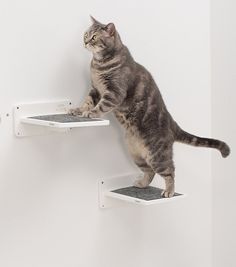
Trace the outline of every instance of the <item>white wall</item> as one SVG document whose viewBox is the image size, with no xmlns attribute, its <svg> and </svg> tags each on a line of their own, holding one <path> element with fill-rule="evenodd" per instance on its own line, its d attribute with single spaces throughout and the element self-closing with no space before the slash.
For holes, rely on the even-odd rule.
<svg viewBox="0 0 236 267">
<path fill-rule="evenodd" d="M 228 142 L 231 148 L 232 152 L 231 156 L 226 160 L 222 160 L 214 155 L 212 161 L 213 191 L 213 247 L 214 267 L 221 267 L 223 266 L 232 267 L 236 266 L 235 252 L 236 242 L 236 233 L 235 229 L 236 221 L 235 204 L 236 200 L 235 193 L 236 184 L 235 175 L 235 166 L 236 158 L 235 154 L 236 148 L 236 140 L 235 142 L 236 130 L 235 118 L 236 110 L 235 102 L 236 96 L 236 35 L 235 37 L 236 21 L 235 15 L 236 7 L 236 2 L 232 0 L 213 0 L 212 5 L 211 25 L 212 39 L 211 43 L 212 49 L 212 101 L 213 106 L 212 113 L 212 125 L 213 135 L 223 139 Z"/>
<path fill-rule="evenodd" d="M 117 209 L 103 210 L 98 209 L 97 179 L 122 174 L 135 169 L 127 154 L 119 127 L 113 118 L 110 127 L 80 129 L 68 134 L 58 134 L 20 139 L 14 138 L 12 126 L 12 108 L 15 103 L 70 98 L 79 103 L 89 89 L 89 64 L 90 56 L 82 45 L 82 34 L 89 24 L 89 13 L 105 22 L 114 21 L 123 39 L 136 59 L 151 71 L 161 89 L 164 98 L 170 111 L 183 128 L 200 135 L 210 136 L 211 99 L 210 94 L 209 6 L 209 1 L 179 0 L 139 1 L 113 1 L 89 0 L 85 1 L 25 0 L 18 1 L 2 0 L 0 4 L 0 20 L 1 44 L 0 55 L 0 114 L 2 119 L 0 128 L 0 266 L 9 267 L 49 267 L 53 266 L 114 267 L 144 266 L 153 267 L 159 266 L 207 267 L 211 266 L 211 186 L 210 151 L 206 149 L 197 149 L 179 144 L 175 146 L 175 151 L 177 190 L 190 194 L 186 200 L 144 208 L 127 205 Z"/>
</svg>

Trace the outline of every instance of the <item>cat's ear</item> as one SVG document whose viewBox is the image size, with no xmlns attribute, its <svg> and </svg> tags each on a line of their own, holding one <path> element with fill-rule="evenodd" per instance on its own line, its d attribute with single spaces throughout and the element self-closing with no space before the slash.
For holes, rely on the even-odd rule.
<svg viewBox="0 0 236 267">
<path fill-rule="evenodd" d="M 112 23 L 110 23 L 106 25 L 105 29 L 109 34 L 110 36 L 114 36 L 114 35 L 116 31 L 115 25 Z"/>
<path fill-rule="evenodd" d="M 101 23 L 97 21 L 94 17 L 90 15 L 91 20 L 93 24 L 101 24 Z"/>
</svg>

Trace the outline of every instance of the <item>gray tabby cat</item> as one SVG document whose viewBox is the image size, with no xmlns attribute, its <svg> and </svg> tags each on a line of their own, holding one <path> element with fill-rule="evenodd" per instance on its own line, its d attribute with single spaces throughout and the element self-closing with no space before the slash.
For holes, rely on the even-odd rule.
<svg viewBox="0 0 236 267">
<path fill-rule="evenodd" d="M 169 113 L 163 101 L 161 94 L 150 73 L 141 65 L 135 62 L 126 46 L 124 46 L 116 29 L 113 23 L 105 25 L 92 18 L 93 25 L 88 29 L 84 35 L 84 43 L 86 48 L 93 53 L 93 58 L 91 62 L 91 74 L 92 88 L 83 105 L 76 109 L 71 110 L 70 113 L 74 115 L 80 115 L 92 118 L 99 117 L 112 111 L 120 123 L 124 126 L 129 150 L 135 162 L 144 174 L 141 179 L 137 180 L 134 186 L 142 188 L 147 187 L 151 182 L 156 173 L 164 178 L 166 187 L 162 194 L 165 197 L 173 197 L 175 189 L 174 185 L 175 169 L 173 161 L 173 143 L 176 141 L 195 146 L 208 147 L 218 149 L 221 153 L 222 157 L 226 157 L 230 154 L 230 149 L 226 143 L 218 140 L 199 137 L 188 133 L 181 129 Z"/>
</svg>

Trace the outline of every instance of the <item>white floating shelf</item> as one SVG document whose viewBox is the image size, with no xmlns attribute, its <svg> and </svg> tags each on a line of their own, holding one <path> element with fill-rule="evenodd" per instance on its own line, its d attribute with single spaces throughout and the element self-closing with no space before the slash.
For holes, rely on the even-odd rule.
<svg viewBox="0 0 236 267">
<path fill-rule="evenodd" d="M 146 188 L 137 188 L 133 186 L 134 180 L 139 175 L 135 174 L 129 174 L 123 176 L 106 179 L 101 179 L 99 182 L 99 202 L 101 208 L 106 208 L 111 207 L 119 203 L 115 203 L 118 200 L 135 204 L 144 206 L 149 205 L 165 203 L 172 202 L 186 197 L 185 194 L 176 193 L 172 198 L 163 198 L 161 195 L 162 189 L 156 187 L 150 186 Z"/>
<path fill-rule="evenodd" d="M 15 106 L 14 111 L 15 135 L 19 137 L 46 134 L 52 131 L 65 131 L 70 130 L 73 128 L 93 126 L 102 126 L 109 125 L 109 120 L 106 120 L 98 118 L 93 119 L 80 117 L 67 114 L 72 105 L 71 101 L 67 100 L 53 102 L 35 103 L 22 104 Z"/>
<path fill-rule="evenodd" d="M 74 128 L 78 127 L 97 126 L 102 126 L 109 125 L 109 121 L 97 118 L 91 119 L 92 118 L 87 118 L 75 116 L 67 114 L 48 114 L 50 115 L 45 115 L 35 116 L 23 118 L 20 121 L 23 123 L 34 125 L 38 125 L 43 126 L 57 128 Z"/>
</svg>

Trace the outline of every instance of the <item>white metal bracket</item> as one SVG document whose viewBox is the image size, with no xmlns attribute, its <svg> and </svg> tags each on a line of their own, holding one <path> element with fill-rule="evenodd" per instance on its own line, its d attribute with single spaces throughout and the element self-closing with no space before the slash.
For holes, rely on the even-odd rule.
<svg viewBox="0 0 236 267">
<path fill-rule="evenodd" d="M 69 110 L 72 106 L 72 102 L 68 100 L 63 100 L 61 101 L 41 103 L 39 102 L 36 103 L 20 104 L 14 107 L 14 127 L 15 135 L 18 137 L 37 135 L 47 134 L 53 131 L 68 131 L 72 129 L 77 127 L 98 126 L 109 125 L 109 121 L 102 119 L 92 119 L 72 116 L 67 114 Z"/>
<path fill-rule="evenodd" d="M 55 114 L 60 114 L 68 112 L 69 109 L 72 104 L 71 101 L 67 100 L 61 100 L 63 101 L 47 102 L 36 102 L 23 104 L 19 104 L 14 107 L 14 127 L 15 135 L 18 137 L 30 136 L 37 135 L 41 135 L 49 133 L 53 130 L 51 129 L 35 125 L 25 124 L 27 123 L 22 123 L 22 119 L 24 119 L 28 117 L 40 115 Z"/>
<path fill-rule="evenodd" d="M 136 173 L 132 173 L 134 174 L 129 174 L 121 176 L 108 179 L 99 179 L 99 204 L 100 208 L 107 208 L 115 206 L 126 203 L 131 203 L 144 206 L 155 204 L 165 203 L 174 201 L 182 198 L 187 195 L 183 194 L 175 193 L 175 196 L 171 198 L 161 198 L 161 189 L 156 187 L 149 187 L 145 189 L 140 189 L 133 187 L 134 180 L 140 175 Z"/>
</svg>

